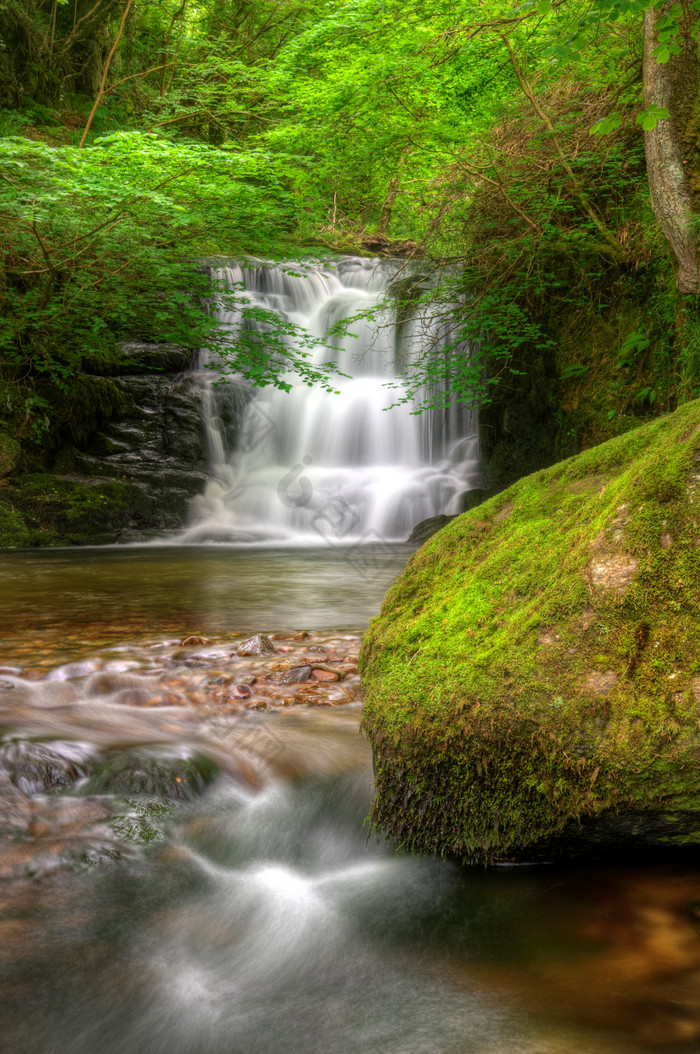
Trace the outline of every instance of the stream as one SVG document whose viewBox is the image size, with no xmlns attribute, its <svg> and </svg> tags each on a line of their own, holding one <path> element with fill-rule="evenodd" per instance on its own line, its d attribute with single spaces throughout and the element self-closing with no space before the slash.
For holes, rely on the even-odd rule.
<svg viewBox="0 0 700 1054">
<path fill-rule="evenodd" d="M 371 751 L 358 730 L 361 706 L 356 661 L 361 632 L 412 549 L 406 546 L 376 549 L 359 567 L 341 547 L 291 550 L 169 547 L 0 553 L 3 602 L 0 618 L 0 1033 L 3 1049 L 18 1054 L 370 1054 L 640 1054 L 649 1050 L 694 1051 L 700 1047 L 700 871 L 693 861 L 474 869 L 437 859 L 400 854 L 366 828 L 372 781 Z"/>
</svg>

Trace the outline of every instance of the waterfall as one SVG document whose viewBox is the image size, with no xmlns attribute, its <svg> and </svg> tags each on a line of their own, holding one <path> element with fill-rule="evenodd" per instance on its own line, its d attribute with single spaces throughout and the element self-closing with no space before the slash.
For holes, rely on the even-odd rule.
<svg viewBox="0 0 700 1054">
<path fill-rule="evenodd" d="M 213 277 L 240 292 L 248 305 L 274 311 L 284 320 L 333 345 L 315 350 L 315 363 L 334 361 L 347 378 L 338 378 L 339 395 L 297 383 L 290 392 L 254 387 L 243 381 L 217 387 L 215 371 L 204 369 L 216 361 L 215 353 L 203 352 L 203 403 L 212 474 L 202 494 L 194 499 L 184 542 L 219 541 L 239 543 L 334 544 L 404 541 L 417 522 L 434 515 L 460 512 L 460 496 L 478 483 L 478 444 L 475 415 L 463 405 L 416 414 L 411 404 L 396 405 L 397 391 L 386 383 L 400 381 L 401 365 L 448 338 L 427 308 L 419 308 L 399 325 L 388 292 L 401 270 L 400 262 L 346 257 L 321 266 L 304 264 L 271 265 L 255 260 L 214 270 Z M 265 323 L 243 317 L 240 306 L 219 304 L 220 323 L 234 337 L 243 327 L 265 329 Z M 327 338 L 329 327 L 369 310 L 374 316 L 351 322 L 347 335 Z"/>
</svg>

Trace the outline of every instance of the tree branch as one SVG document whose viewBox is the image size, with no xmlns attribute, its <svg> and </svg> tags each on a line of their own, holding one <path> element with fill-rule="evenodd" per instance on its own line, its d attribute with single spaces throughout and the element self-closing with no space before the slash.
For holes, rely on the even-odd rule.
<svg viewBox="0 0 700 1054">
<path fill-rule="evenodd" d="M 78 149 L 82 149 L 91 126 L 94 116 L 105 91 L 105 85 L 112 59 L 115 53 L 121 38 L 127 17 L 132 4 L 133 0 L 127 0 L 116 38 L 109 53 L 104 67 L 100 85 L 96 98 L 89 116 L 79 144 Z"/>
</svg>

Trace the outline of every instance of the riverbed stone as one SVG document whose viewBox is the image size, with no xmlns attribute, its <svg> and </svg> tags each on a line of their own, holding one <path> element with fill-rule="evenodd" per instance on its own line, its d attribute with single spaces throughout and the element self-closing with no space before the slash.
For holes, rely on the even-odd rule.
<svg viewBox="0 0 700 1054">
<path fill-rule="evenodd" d="M 406 846 L 483 862 L 636 847 L 700 844 L 700 719 L 697 688 L 700 671 L 700 474 L 700 400 L 664 417 L 527 478 L 449 524 L 415 553 L 365 635 L 360 661 L 365 699 L 364 726 L 374 746 L 377 777 L 372 820 Z"/>
<path fill-rule="evenodd" d="M 237 651 L 240 656 L 253 656 L 265 654 L 271 654 L 275 652 L 275 648 L 270 638 L 263 634 L 258 634 L 239 644 Z"/>
<path fill-rule="evenodd" d="M 299 684 L 307 682 L 311 675 L 311 666 L 307 666 L 296 667 L 289 670 L 280 677 L 280 683 L 287 684 Z"/>
</svg>

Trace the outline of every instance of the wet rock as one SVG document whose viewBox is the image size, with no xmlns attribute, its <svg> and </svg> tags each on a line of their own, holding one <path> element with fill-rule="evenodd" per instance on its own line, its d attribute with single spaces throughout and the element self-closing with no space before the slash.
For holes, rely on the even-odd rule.
<svg viewBox="0 0 700 1054">
<path fill-rule="evenodd" d="M 123 673 L 138 668 L 139 664 L 136 660 L 111 660 L 103 664 L 102 672 L 107 673 Z"/>
<path fill-rule="evenodd" d="M 184 638 L 181 642 L 181 646 L 206 646 L 211 643 L 209 639 L 201 636 L 193 636 L 195 635 Z"/>
<path fill-rule="evenodd" d="M 453 520 L 455 516 L 441 515 L 437 515 L 426 519 L 418 523 L 413 529 L 407 540 L 407 543 L 421 545 Z"/>
<path fill-rule="evenodd" d="M 96 753 L 82 744 L 65 742 L 57 743 L 14 741 L 0 746 L 0 770 L 21 790 L 29 794 L 70 786 L 87 775 L 89 765 Z"/>
<path fill-rule="evenodd" d="M 253 694 L 253 690 L 250 685 L 243 683 L 243 684 L 233 687 L 230 694 L 235 698 L 241 699 L 250 698 Z"/>
<path fill-rule="evenodd" d="M 15 837 L 25 831 L 28 827 L 32 817 L 32 805 L 30 797 L 19 789 L 4 772 L 0 772 L 0 838 Z"/>
<path fill-rule="evenodd" d="M 291 684 L 305 683 L 309 680 L 312 671 L 310 666 L 301 666 L 289 670 L 280 677 L 280 683 Z"/>
<path fill-rule="evenodd" d="M 338 673 L 333 671 L 316 668 L 314 668 L 311 675 L 314 680 L 321 682 L 331 682 L 338 681 L 340 678 Z"/>
<path fill-rule="evenodd" d="M 87 794 L 107 794 L 125 797 L 133 795 L 146 795 L 177 799 L 190 799 L 202 793 L 219 772 L 218 766 L 209 758 L 199 753 L 187 757 L 171 756 L 160 752 L 140 750 L 115 752 L 95 766 L 82 790 Z"/>
<path fill-rule="evenodd" d="M 143 690 L 150 694 L 154 688 L 140 675 L 131 673 L 111 673 L 102 671 L 89 678 L 84 690 L 88 696 L 110 696 L 126 690 L 138 691 Z"/>
<path fill-rule="evenodd" d="M 83 661 L 77 662 L 69 663 L 49 671 L 46 677 L 47 681 L 63 680 L 88 675 L 92 673 L 97 669 L 99 664 L 95 661 Z"/>
<path fill-rule="evenodd" d="M 262 634 L 258 634 L 248 639 L 240 644 L 237 649 L 238 654 L 244 656 L 252 656 L 275 653 L 275 648 L 270 638 Z"/>
<path fill-rule="evenodd" d="M 39 667 L 34 668 L 25 668 L 22 673 L 22 679 L 29 681 L 38 681 L 44 679 L 49 671 L 45 668 Z"/>
</svg>

